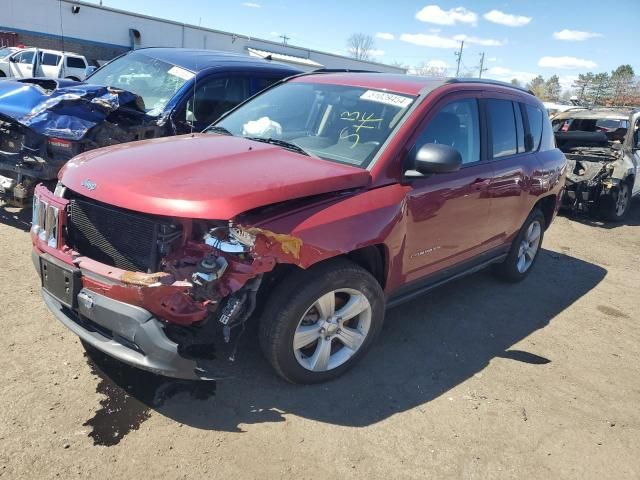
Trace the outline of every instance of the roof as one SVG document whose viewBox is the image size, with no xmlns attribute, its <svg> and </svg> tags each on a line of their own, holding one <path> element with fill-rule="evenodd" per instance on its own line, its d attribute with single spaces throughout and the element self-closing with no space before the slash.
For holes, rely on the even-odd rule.
<svg viewBox="0 0 640 480">
<path fill-rule="evenodd" d="M 577 119 L 613 119 L 624 120 L 628 119 L 631 114 L 635 109 L 630 107 L 628 108 L 573 108 L 560 113 L 555 116 L 554 119 L 572 118 Z"/>
<path fill-rule="evenodd" d="M 310 74 L 298 76 L 292 81 L 301 82 L 331 84 L 335 84 L 391 91 L 397 93 L 415 96 L 424 91 L 429 91 L 446 84 L 479 84 L 485 86 L 494 86 L 510 88 L 523 93 L 530 93 L 525 90 L 507 83 L 489 80 L 457 78 L 450 78 L 428 77 L 388 73 L 366 72 L 344 72 Z"/>
<path fill-rule="evenodd" d="M 275 70 L 293 73 L 300 73 L 300 71 L 291 66 L 279 63 L 243 55 L 227 52 L 208 50 L 177 48 L 152 47 L 134 50 L 134 52 L 143 54 L 148 56 L 183 68 L 196 73 L 212 67 L 221 67 L 238 66 L 244 68 L 250 67 L 267 68 Z"/>
<path fill-rule="evenodd" d="M 254 48 L 250 47 L 246 47 L 252 57 L 254 57 L 272 60 L 281 61 L 289 63 L 293 63 L 305 66 L 320 68 L 325 67 L 319 63 L 307 58 L 273 52 L 268 51 Z"/>
</svg>

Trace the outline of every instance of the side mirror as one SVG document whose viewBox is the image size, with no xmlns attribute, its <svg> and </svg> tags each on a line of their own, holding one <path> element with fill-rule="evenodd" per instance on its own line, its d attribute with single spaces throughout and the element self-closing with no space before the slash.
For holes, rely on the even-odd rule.
<svg viewBox="0 0 640 480">
<path fill-rule="evenodd" d="M 11 56 L 9 59 L 10 62 L 13 63 L 17 63 L 17 56 Z"/>
<path fill-rule="evenodd" d="M 93 72 L 97 70 L 97 67 L 93 66 L 87 66 L 85 69 L 85 77 L 87 77 L 93 73 Z"/>
<path fill-rule="evenodd" d="M 456 149 L 450 146 L 441 144 L 433 144 L 429 143 L 424 145 L 416 152 L 412 160 L 410 168 L 405 174 L 407 176 L 418 176 L 436 173 L 445 173 L 459 170 L 462 164 L 462 158 L 460 152 Z"/>
</svg>

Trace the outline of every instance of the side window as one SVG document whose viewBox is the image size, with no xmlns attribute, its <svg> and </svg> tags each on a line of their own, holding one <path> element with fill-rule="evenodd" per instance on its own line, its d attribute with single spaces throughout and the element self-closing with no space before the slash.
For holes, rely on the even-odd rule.
<svg viewBox="0 0 640 480">
<path fill-rule="evenodd" d="M 184 119 L 190 123 L 195 123 L 204 127 L 216 120 L 223 114 L 240 103 L 248 97 L 250 93 L 248 77 L 236 76 L 229 77 L 217 77 L 197 83 L 195 93 L 192 93 L 188 100 Z"/>
<path fill-rule="evenodd" d="M 42 53 L 41 56 L 41 64 L 44 66 L 57 66 L 60 60 L 60 56 L 54 54 L 48 53 Z"/>
<path fill-rule="evenodd" d="M 279 78 L 255 78 L 254 81 L 254 91 L 255 93 L 260 92 L 279 80 Z"/>
<path fill-rule="evenodd" d="M 32 64 L 33 62 L 34 52 L 32 51 L 24 51 L 26 52 L 21 52 L 17 57 L 16 55 L 16 60 L 18 63 L 25 64 Z"/>
<path fill-rule="evenodd" d="M 526 151 L 525 146 L 525 135 L 523 119 L 521 109 L 521 104 L 513 102 L 513 104 L 516 122 L 517 142 L 517 149 L 518 153 L 522 153 Z"/>
<path fill-rule="evenodd" d="M 465 99 L 450 103 L 440 110 L 430 122 L 419 137 L 416 143 L 416 149 L 421 148 L 424 144 L 433 143 L 448 145 L 457 149 L 460 153 L 464 164 L 480 161 L 480 133 L 477 99 Z"/>
<path fill-rule="evenodd" d="M 517 152 L 517 139 L 515 118 L 513 104 L 510 100 L 492 99 L 487 100 L 487 110 L 489 126 L 491 135 L 492 157 L 497 158 L 513 155 Z"/>
<path fill-rule="evenodd" d="M 538 150 L 541 141 L 543 126 L 543 112 L 539 108 L 527 104 L 525 107 L 528 119 L 530 138 L 527 143 L 527 151 L 534 151 Z"/>
<path fill-rule="evenodd" d="M 78 57 L 74 57 L 68 56 L 66 59 L 66 66 L 70 68 L 85 69 L 86 67 L 85 61 L 82 58 Z"/>
</svg>

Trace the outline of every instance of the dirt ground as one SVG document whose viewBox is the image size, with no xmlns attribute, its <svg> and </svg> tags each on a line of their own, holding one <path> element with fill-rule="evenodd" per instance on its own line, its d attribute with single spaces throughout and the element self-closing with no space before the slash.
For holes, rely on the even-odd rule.
<svg viewBox="0 0 640 480">
<path fill-rule="evenodd" d="M 171 381 L 119 365 L 95 352 L 87 353 L 76 337 L 49 314 L 40 298 L 38 280 L 31 263 L 26 215 L 0 208 L 0 319 L 0 478 L 96 478 L 124 479 L 163 478 L 298 478 L 526 478 L 627 479 L 640 477 L 640 204 L 636 201 L 630 219 L 621 226 L 603 225 L 583 219 L 558 218 L 547 233 L 536 270 L 520 285 L 505 285 L 482 271 L 389 311 L 381 338 L 359 366 L 337 381 L 314 387 L 292 386 L 278 379 L 259 355 L 255 334 L 244 335 L 232 378 L 206 384 Z"/>
</svg>

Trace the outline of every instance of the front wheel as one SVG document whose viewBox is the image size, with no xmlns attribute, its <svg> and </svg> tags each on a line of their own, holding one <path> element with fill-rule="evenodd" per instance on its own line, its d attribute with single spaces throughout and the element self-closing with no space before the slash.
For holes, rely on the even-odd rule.
<svg viewBox="0 0 640 480">
<path fill-rule="evenodd" d="M 620 182 L 617 192 L 606 196 L 601 199 L 601 212 L 604 219 L 615 222 L 619 222 L 625 219 L 631 204 L 631 189 L 628 182 Z"/>
<path fill-rule="evenodd" d="M 511 282 L 517 282 L 523 280 L 531 270 L 537 259 L 544 235 L 545 225 L 545 218 L 542 212 L 536 207 L 528 216 L 512 244 L 509 252 L 505 260 L 501 263 L 495 266 L 494 270 L 497 275 L 504 280 Z"/>
<path fill-rule="evenodd" d="M 283 280 L 271 294 L 263 313 L 260 325 L 260 344 L 265 356 L 279 375 L 292 383 L 310 384 L 330 380 L 342 374 L 361 358 L 375 339 L 382 326 L 384 313 L 384 297 L 380 285 L 370 273 L 352 262 L 340 259 L 331 261 L 305 271 L 295 272 Z"/>
</svg>

